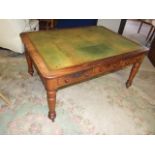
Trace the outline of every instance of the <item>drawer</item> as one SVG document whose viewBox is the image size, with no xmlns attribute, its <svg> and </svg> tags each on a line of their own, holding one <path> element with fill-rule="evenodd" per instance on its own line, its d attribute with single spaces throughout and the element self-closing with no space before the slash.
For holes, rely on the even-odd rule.
<svg viewBox="0 0 155 155">
<path fill-rule="evenodd" d="M 99 65 L 95 67 L 95 72 L 103 72 L 103 73 L 107 71 L 108 70 L 110 70 L 118 66 L 120 64 L 116 63 L 118 64 L 110 64 L 106 65 L 108 64 L 104 65 Z"/>
<path fill-rule="evenodd" d="M 141 59 L 141 57 L 132 57 L 134 58 L 129 58 L 122 60 L 117 61 L 109 63 L 110 64 L 101 64 L 95 67 L 94 71 L 95 75 L 109 72 L 117 70 L 122 69 L 122 68 L 135 63 L 140 61 Z"/>
<path fill-rule="evenodd" d="M 59 86 L 63 86 L 71 84 L 85 80 L 91 78 L 93 75 L 93 69 L 89 69 L 87 70 L 81 71 L 71 74 L 61 77 L 58 79 L 58 84 Z"/>
<path fill-rule="evenodd" d="M 122 66 L 127 66 L 135 63 L 140 61 L 142 58 L 139 56 L 135 57 L 131 59 L 130 57 L 130 59 L 122 60 L 121 61 Z"/>
<path fill-rule="evenodd" d="M 94 72 L 95 75 L 100 74 L 104 73 L 102 74 L 109 72 L 116 70 L 117 70 L 123 66 L 121 63 L 121 62 L 118 61 L 116 64 L 116 62 L 112 64 L 108 64 L 100 65 L 96 66 L 94 70 L 95 74 Z"/>
</svg>

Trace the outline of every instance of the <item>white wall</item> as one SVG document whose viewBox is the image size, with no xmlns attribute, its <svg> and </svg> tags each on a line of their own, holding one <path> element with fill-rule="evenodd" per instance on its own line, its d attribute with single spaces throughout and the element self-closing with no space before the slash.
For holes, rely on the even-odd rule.
<svg viewBox="0 0 155 155">
<path fill-rule="evenodd" d="M 39 22 L 38 20 L 20 19 L 0 19 L 0 47 L 4 48 L 9 49 L 15 52 L 22 53 L 24 52 L 24 48 L 23 44 L 21 40 L 20 33 L 27 31 L 34 31 L 36 27 L 36 30 L 38 30 L 39 26 Z"/>
<path fill-rule="evenodd" d="M 98 19 L 98 21 L 97 25 L 99 26 L 103 26 L 115 32 L 119 32 L 118 31 L 120 25 L 121 19 Z"/>
</svg>

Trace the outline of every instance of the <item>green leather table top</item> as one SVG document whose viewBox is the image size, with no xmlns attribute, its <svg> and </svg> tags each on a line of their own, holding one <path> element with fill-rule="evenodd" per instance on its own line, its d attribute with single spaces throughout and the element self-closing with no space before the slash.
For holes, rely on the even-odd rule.
<svg viewBox="0 0 155 155">
<path fill-rule="evenodd" d="M 42 31 L 38 32 L 28 33 L 28 35 L 31 41 L 43 59 L 49 70 L 54 70 L 72 66 L 77 65 L 88 62 L 118 55 L 134 51 L 140 49 L 141 47 L 140 45 L 129 40 L 102 27 L 93 26 L 91 27 L 77 28 L 46 31 Z"/>
</svg>

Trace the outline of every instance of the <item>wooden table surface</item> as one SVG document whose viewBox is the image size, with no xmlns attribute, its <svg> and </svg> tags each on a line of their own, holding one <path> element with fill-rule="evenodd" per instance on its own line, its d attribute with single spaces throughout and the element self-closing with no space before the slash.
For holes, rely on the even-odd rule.
<svg viewBox="0 0 155 155">
<path fill-rule="evenodd" d="M 93 26 L 93 27 L 78 28 L 68 29 L 49 31 L 45 31 L 34 33 L 29 33 L 27 34 L 31 41 L 35 46 L 38 52 L 41 56 L 48 67 L 48 69 L 52 71 L 54 70 L 61 69 L 66 67 L 70 67 L 84 63 L 105 58 L 122 54 L 130 52 L 141 49 L 140 45 L 130 41 L 102 27 L 97 27 Z"/>
</svg>

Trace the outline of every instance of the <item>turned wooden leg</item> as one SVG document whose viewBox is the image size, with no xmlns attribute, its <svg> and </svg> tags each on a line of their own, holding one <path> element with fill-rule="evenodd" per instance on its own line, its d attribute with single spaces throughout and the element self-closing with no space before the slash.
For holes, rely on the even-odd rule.
<svg viewBox="0 0 155 155">
<path fill-rule="evenodd" d="M 49 119 L 51 119 L 54 123 L 54 121 L 56 117 L 55 107 L 56 101 L 56 91 L 55 90 L 49 91 L 47 89 L 47 97 L 49 109 L 49 111 L 48 115 Z"/>
<path fill-rule="evenodd" d="M 130 73 L 129 78 L 126 83 L 126 87 L 129 88 L 132 84 L 132 82 L 135 76 L 138 71 L 139 68 L 141 64 L 142 63 L 138 62 L 134 64 L 132 68 Z"/>
<path fill-rule="evenodd" d="M 28 66 L 28 72 L 32 77 L 34 72 L 33 68 L 32 61 L 27 51 L 25 51 L 25 54 Z"/>
</svg>

